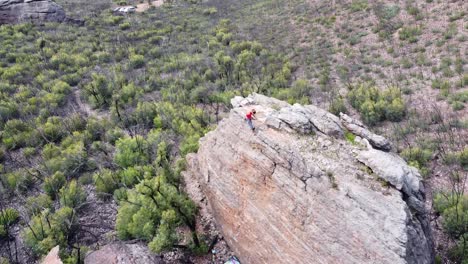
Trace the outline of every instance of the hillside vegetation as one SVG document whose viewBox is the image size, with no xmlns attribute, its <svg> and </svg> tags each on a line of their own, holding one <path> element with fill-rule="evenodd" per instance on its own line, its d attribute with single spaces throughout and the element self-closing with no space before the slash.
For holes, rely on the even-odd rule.
<svg viewBox="0 0 468 264">
<path fill-rule="evenodd" d="M 84 254 L 104 241 L 137 239 L 146 242 L 152 251 L 162 253 L 178 249 L 193 255 L 205 255 L 211 242 L 197 227 L 197 208 L 184 192 L 180 176 L 185 167 L 185 155 L 197 151 L 199 138 L 215 126 L 229 108 L 229 100 L 235 95 L 246 96 L 254 91 L 294 103 L 315 103 L 335 113 L 344 112 L 361 117 L 364 122 L 393 139 L 399 152 L 425 175 L 429 203 L 434 215 L 433 225 L 440 262 L 462 263 L 468 259 L 468 197 L 464 193 L 468 169 L 467 127 L 468 75 L 467 71 L 468 5 L 465 1 L 379 1 L 363 0 L 341 1 L 257 0 L 235 1 L 170 1 L 141 13 L 118 15 L 111 13 L 112 7 L 125 2 L 70 0 L 59 0 L 69 15 L 83 19 L 84 26 L 48 23 L 44 24 L 0 25 L 0 261 L 31 263 L 59 244 L 64 263 L 82 262 Z"/>
</svg>

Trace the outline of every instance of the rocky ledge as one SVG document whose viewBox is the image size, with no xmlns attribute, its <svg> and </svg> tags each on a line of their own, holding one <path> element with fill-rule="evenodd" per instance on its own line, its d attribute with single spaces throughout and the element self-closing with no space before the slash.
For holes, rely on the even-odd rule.
<svg viewBox="0 0 468 264">
<path fill-rule="evenodd" d="M 66 20 L 66 16 L 65 12 L 61 6 L 50 0 L 0 0 L 0 24 L 8 24 L 26 22 L 62 22 Z"/>
<path fill-rule="evenodd" d="M 433 263 L 434 253 L 428 218 L 424 205 L 425 196 L 420 174 L 397 155 L 390 152 L 390 143 L 383 137 L 373 134 L 362 124 L 345 115 L 339 118 L 315 106 L 290 105 L 284 102 L 257 94 L 253 94 L 247 98 L 237 97 L 231 101 L 233 108 L 228 117 L 221 121 L 216 130 L 209 133 L 201 140 L 198 153 L 188 156 L 188 168 L 184 176 L 188 183 L 198 182 L 206 199 L 197 199 L 206 202 L 227 242 L 243 263 Z M 243 117 L 252 108 L 257 109 L 256 132 L 251 132 Z M 343 137 L 346 130 L 357 135 L 352 143 Z"/>
</svg>

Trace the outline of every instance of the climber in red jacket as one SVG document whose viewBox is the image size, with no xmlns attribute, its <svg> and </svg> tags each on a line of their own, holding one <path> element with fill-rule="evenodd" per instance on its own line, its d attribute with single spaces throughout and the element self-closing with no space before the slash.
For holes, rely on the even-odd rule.
<svg viewBox="0 0 468 264">
<path fill-rule="evenodd" d="M 246 115 L 246 119 L 248 124 L 252 131 L 255 131 L 255 128 L 253 124 L 252 119 L 256 119 L 255 115 L 257 110 L 253 109 L 248 113 Z"/>
</svg>

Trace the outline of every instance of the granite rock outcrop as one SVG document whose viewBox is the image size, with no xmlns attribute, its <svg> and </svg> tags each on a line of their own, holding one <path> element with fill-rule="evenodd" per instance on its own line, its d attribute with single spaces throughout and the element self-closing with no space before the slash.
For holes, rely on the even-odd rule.
<svg viewBox="0 0 468 264">
<path fill-rule="evenodd" d="M 397 155 L 390 152 L 388 140 L 372 133 L 361 123 L 358 128 L 350 126 L 351 118 L 340 118 L 315 106 L 292 105 L 278 100 L 257 94 L 245 98 L 237 97 L 231 100 L 233 108 L 228 116 L 220 122 L 215 130 L 208 133 L 200 142 L 198 153 L 189 155 L 185 181 L 198 182 L 216 222 L 226 241 L 243 263 L 392 263 L 433 263 L 434 254 L 428 216 L 424 206 L 424 190 L 420 174 Z M 246 113 L 252 108 L 256 109 L 255 131 L 250 130 L 244 118 Z M 347 132 L 356 133 L 356 140 L 352 143 L 343 136 Z"/>
<path fill-rule="evenodd" d="M 50 0 L 0 0 L 0 24 L 11 24 L 25 22 L 31 22 L 35 23 L 46 22 L 62 22 L 66 20 L 66 15 L 64 10 L 61 6 Z"/>
</svg>

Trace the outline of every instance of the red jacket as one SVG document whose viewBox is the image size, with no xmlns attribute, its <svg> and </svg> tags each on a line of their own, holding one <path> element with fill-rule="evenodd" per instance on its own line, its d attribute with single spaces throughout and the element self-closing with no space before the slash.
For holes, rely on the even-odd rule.
<svg viewBox="0 0 468 264">
<path fill-rule="evenodd" d="M 246 117 L 248 120 L 252 120 L 252 118 L 254 114 L 251 112 L 250 112 L 246 114 Z"/>
</svg>

